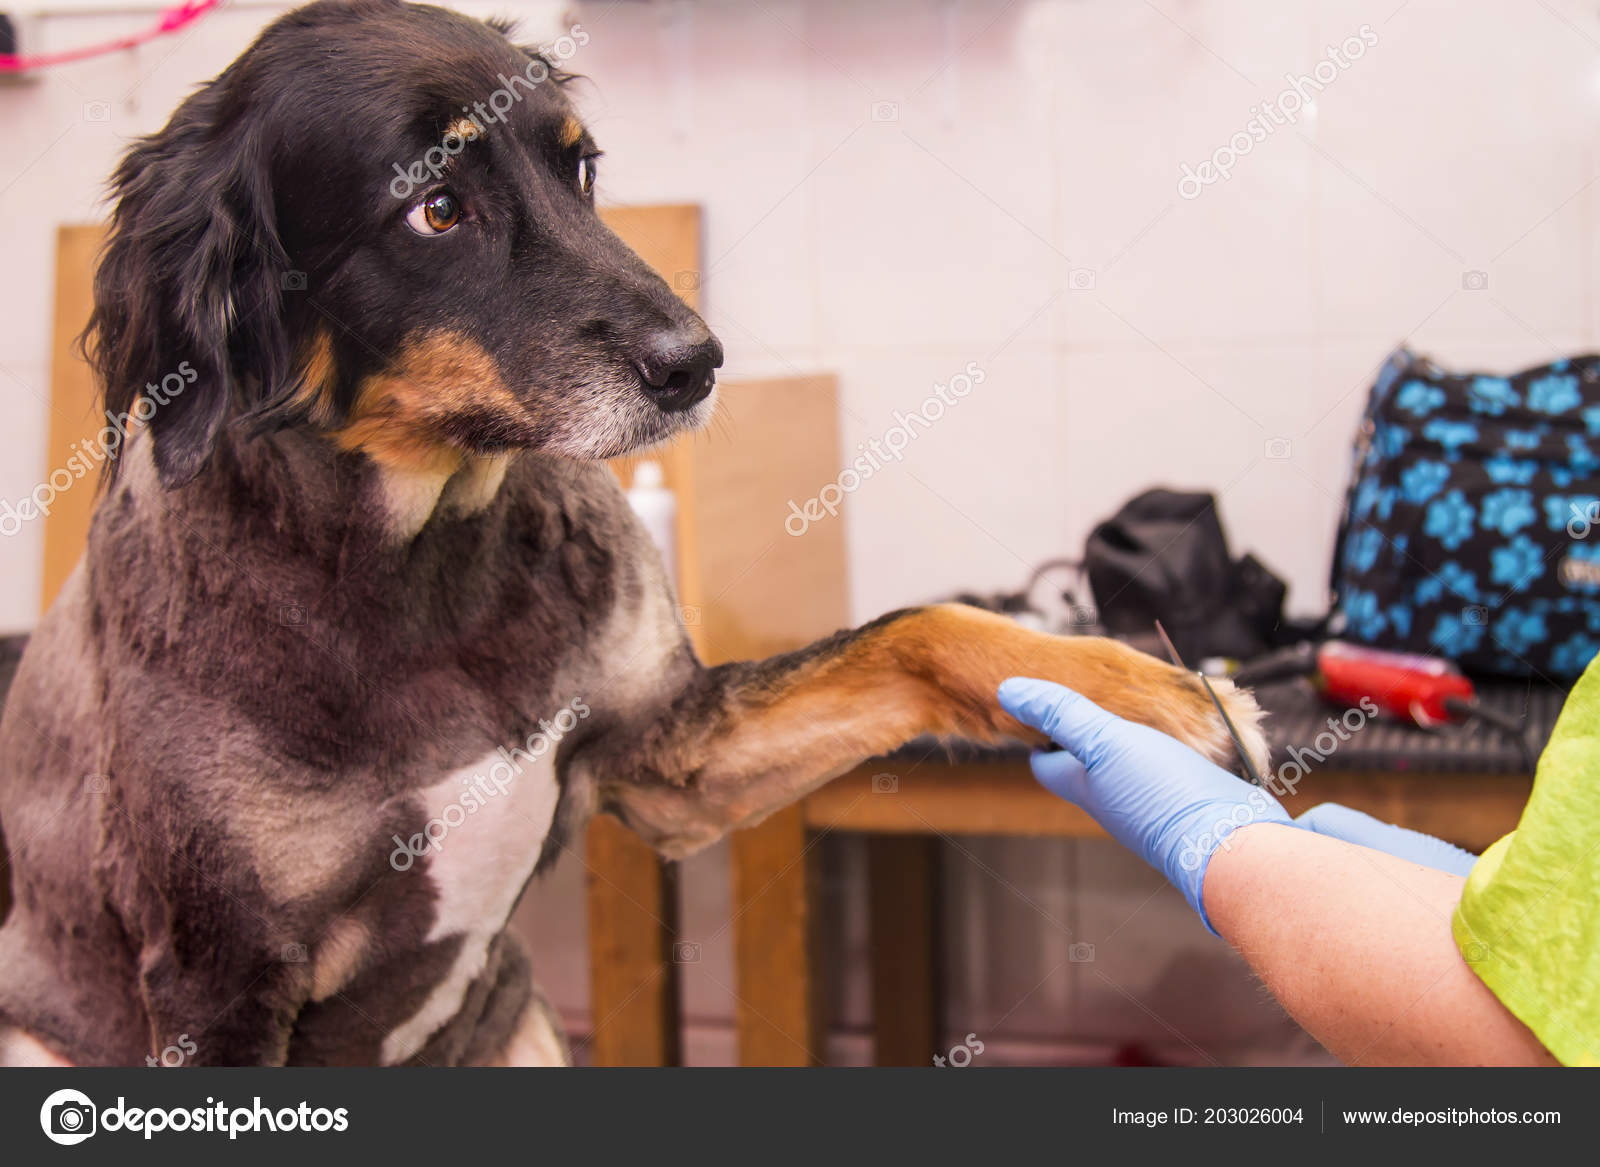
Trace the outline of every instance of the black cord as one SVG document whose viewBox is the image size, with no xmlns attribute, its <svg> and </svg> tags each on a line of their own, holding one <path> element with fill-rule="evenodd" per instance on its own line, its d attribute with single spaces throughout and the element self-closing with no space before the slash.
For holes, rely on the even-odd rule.
<svg viewBox="0 0 1600 1167">
<path fill-rule="evenodd" d="M 1059 557 L 1045 561 L 1037 566 L 1030 575 L 1023 588 L 1023 594 L 1028 595 L 1048 571 L 1060 568 L 1071 568 L 1077 570 L 1081 576 L 1084 565 L 1082 560 L 1063 557 Z"/>
<path fill-rule="evenodd" d="M 1535 772 L 1537 760 L 1527 739 L 1525 721 L 1519 721 L 1511 715 L 1489 708 L 1477 700 L 1469 701 L 1459 697 L 1450 696 L 1444 698 L 1443 705 L 1447 711 L 1462 719 L 1477 719 L 1504 733 L 1516 742 L 1526 772 L 1531 775 Z"/>
</svg>

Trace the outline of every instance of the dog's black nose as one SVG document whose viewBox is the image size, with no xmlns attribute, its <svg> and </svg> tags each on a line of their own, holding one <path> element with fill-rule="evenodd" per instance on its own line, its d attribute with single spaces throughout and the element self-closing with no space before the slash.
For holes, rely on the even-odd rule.
<svg viewBox="0 0 1600 1167">
<path fill-rule="evenodd" d="M 689 408 L 707 397 L 715 384 L 714 370 L 723 363 L 723 351 L 719 341 L 703 328 L 690 333 L 675 330 L 657 333 L 643 346 L 634 363 L 651 398 L 664 410 L 675 411 Z"/>
</svg>

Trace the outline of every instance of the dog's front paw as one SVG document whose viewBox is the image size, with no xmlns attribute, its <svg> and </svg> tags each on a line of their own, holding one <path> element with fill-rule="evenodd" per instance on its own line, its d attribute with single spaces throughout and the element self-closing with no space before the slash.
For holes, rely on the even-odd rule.
<svg viewBox="0 0 1600 1167">
<path fill-rule="evenodd" d="M 1241 770 L 1238 753 L 1228 729 L 1197 675 L 1112 640 L 1088 637 L 1055 639 L 1056 668 L 1033 675 L 1061 681 L 1116 715 L 1150 726 L 1180 740 L 1216 764 L 1236 772 Z M 1261 725 L 1263 714 L 1253 695 L 1224 678 L 1210 680 L 1258 773 L 1266 774 L 1269 752 Z"/>
<path fill-rule="evenodd" d="M 1270 752 L 1262 725 L 1264 714 L 1251 691 L 1239 687 L 1226 678 L 1208 678 L 1212 688 L 1228 715 L 1257 774 L 1264 777 L 1268 773 Z M 1240 770 L 1238 751 L 1230 734 L 1198 679 L 1194 678 L 1191 683 L 1200 690 L 1205 703 L 1204 713 L 1209 729 L 1206 749 L 1192 740 L 1187 742 L 1217 764 L 1236 772 Z"/>
<path fill-rule="evenodd" d="M 1160 676 L 1154 678 L 1150 696 L 1158 705 L 1136 700 L 1133 718 L 1170 734 L 1218 765 L 1238 773 L 1242 770 L 1233 737 L 1198 675 L 1148 657 Z M 1257 773 L 1266 774 L 1270 752 L 1261 725 L 1264 715 L 1252 693 L 1223 678 L 1211 678 L 1210 686 L 1230 719 Z"/>
</svg>

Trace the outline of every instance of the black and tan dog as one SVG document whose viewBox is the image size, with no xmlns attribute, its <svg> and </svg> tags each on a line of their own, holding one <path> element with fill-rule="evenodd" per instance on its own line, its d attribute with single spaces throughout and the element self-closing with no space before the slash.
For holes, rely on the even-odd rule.
<svg viewBox="0 0 1600 1167">
<path fill-rule="evenodd" d="M 87 554 L 28 647 L 0 726 L 0 817 L 9 846 L 14 904 L 0 939 L 0 1060 L 135 1064 L 184 1036 L 197 1064 L 536 1063 L 563 1060 L 563 1044 L 504 923 L 527 882 L 595 811 L 612 812 L 669 857 L 685 856 L 913 735 L 1029 736 L 997 708 L 995 686 L 1012 673 L 1055 678 L 1224 760 L 1231 746 L 1204 693 L 1183 672 L 1107 640 L 1049 638 L 959 606 L 902 611 L 782 658 L 704 668 L 684 639 L 663 568 L 602 460 L 704 423 L 722 350 L 703 322 L 600 222 L 593 205 L 596 150 L 563 89 L 565 78 L 490 24 L 397 0 L 322 1 L 288 14 L 127 157 L 116 175 L 114 227 L 98 272 L 90 348 L 111 410 L 149 417 L 123 448 L 97 507 Z M 1231 689 L 1225 698 L 1259 753 L 1254 702 Z"/>
</svg>

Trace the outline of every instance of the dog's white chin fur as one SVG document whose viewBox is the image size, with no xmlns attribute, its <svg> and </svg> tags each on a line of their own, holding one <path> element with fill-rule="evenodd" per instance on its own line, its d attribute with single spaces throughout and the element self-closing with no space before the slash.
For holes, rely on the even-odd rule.
<svg viewBox="0 0 1600 1167">
<path fill-rule="evenodd" d="M 641 427 L 642 432 L 626 442 L 625 446 L 614 454 L 603 455 L 609 457 L 649 450 L 666 444 L 682 434 L 701 430 L 711 421 L 717 402 L 718 390 L 714 387 L 705 399 L 685 411 L 668 412 L 652 406 L 656 415 Z"/>
<path fill-rule="evenodd" d="M 595 383 L 577 389 L 558 420 L 559 432 L 544 448 L 547 452 L 580 461 L 602 461 L 663 445 L 682 434 L 700 429 L 711 420 L 717 401 L 716 387 L 700 402 L 686 410 L 667 411 L 652 403 L 636 386 Z"/>
</svg>

